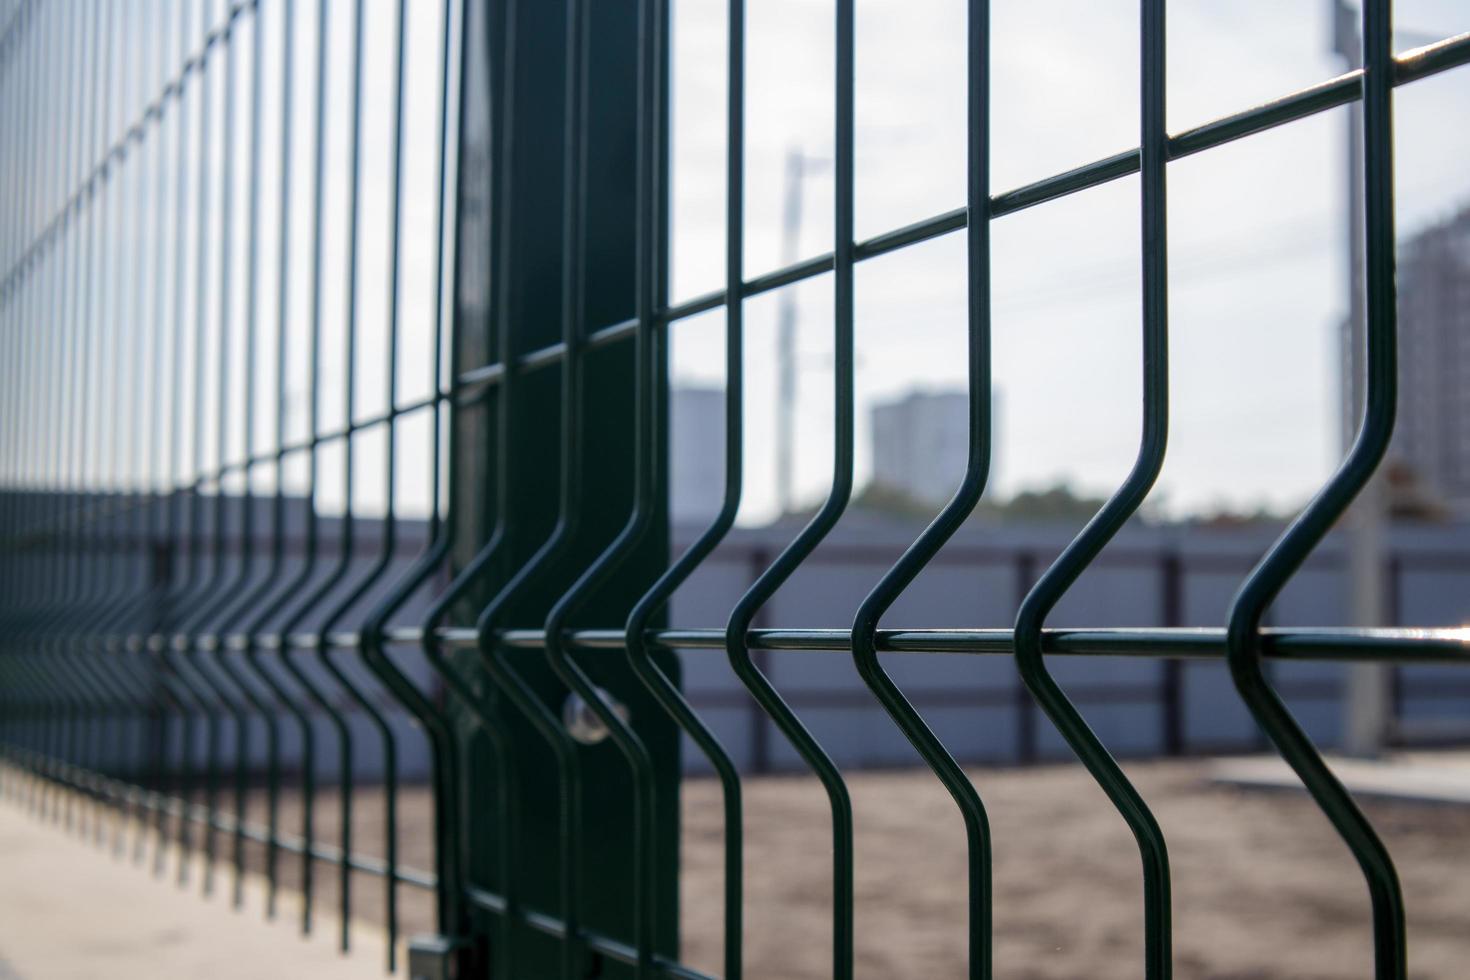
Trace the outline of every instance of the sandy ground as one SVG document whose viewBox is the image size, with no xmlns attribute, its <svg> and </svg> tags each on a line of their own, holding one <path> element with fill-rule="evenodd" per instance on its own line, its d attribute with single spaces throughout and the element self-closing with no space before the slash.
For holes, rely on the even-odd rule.
<svg viewBox="0 0 1470 980">
<path fill-rule="evenodd" d="M 1128 767 L 1169 839 L 1173 875 L 1176 975 L 1183 978 L 1351 978 L 1372 976 L 1368 896 L 1355 864 L 1320 814 L 1304 796 L 1213 787 L 1204 779 L 1205 762 L 1138 763 Z M 1027 770 L 975 770 L 972 775 L 989 809 L 994 845 L 995 960 L 997 976 L 1018 978 L 1133 978 L 1142 974 L 1142 893 L 1137 851 L 1126 828 L 1085 772 L 1068 765 Z M 860 773 L 849 777 L 856 818 L 856 934 L 860 977 L 959 978 L 965 972 L 965 862 L 963 827 L 950 798 L 926 772 Z M 821 788 L 804 776 L 749 779 L 746 782 L 746 973 L 753 978 L 818 978 L 830 975 L 830 818 Z M 1410 976 L 1460 980 L 1470 974 L 1470 808 L 1418 804 L 1365 803 L 1397 860 L 1409 911 Z M 718 785 L 705 779 L 686 782 L 682 902 L 684 959 L 691 966 L 718 973 L 721 944 L 723 833 Z M 119 885 L 99 890 L 76 882 L 66 914 L 54 908 L 17 906 L 17 889 L 0 886 L 0 959 L 24 980 L 104 974 L 37 972 L 6 949 L 26 924 L 57 916 L 91 916 L 94 923 L 126 900 Z M 354 876 L 353 915 L 369 925 L 355 931 L 357 976 L 379 975 L 384 939 L 382 882 L 366 875 Z M 401 802 L 402 860 L 407 866 L 429 867 L 429 801 L 422 789 L 405 790 Z M 317 934 L 329 938 L 337 932 L 335 870 L 318 864 Z M 370 793 L 359 795 L 355 828 L 362 851 L 381 848 L 381 801 Z M 92 849 L 81 866 L 148 880 L 148 873 L 98 859 L 94 844 L 81 845 L 58 826 L 31 844 L 55 837 L 58 847 Z M 405 934 L 430 926 L 428 898 L 410 887 L 401 891 Z M 295 948 L 288 935 L 299 927 L 299 901 L 284 892 L 271 941 Z M 164 892 L 188 903 L 198 899 L 156 883 L 133 885 L 140 909 Z M 330 791 L 318 803 L 318 833 L 335 834 L 336 816 Z M 0 829 L 31 818 L 12 801 L 0 808 Z M 295 799 L 285 801 L 283 830 L 294 832 L 298 821 Z M 283 884 L 294 887 L 297 859 L 283 854 Z M 217 871 L 216 888 L 228 895 L 229 869 Z M 247 902 L 258 920 L 262 897 L 252 889 Z M 166 878 L 177 876 L 176 854 L 166 854 Z M 201 885 L 197 859 L 191 866 L 190 890 Z M 7 870 L 15 867 L 13 853 L 0 852 Z M 259 867 L 261 852 L 252 847 L 249 861 Z M 228 855 L 228 839 L 220 837 L 220 854 Z"/>
<path fill-rule="evenodd" d="M 1127 767 L 1166 832 L 1173 870 L 1174 961 L 1180 978 L 1344 978 L 1372 976 L 1368 897 L 1356 865 L 1314 806 L 1302 794 L 1235 791 L 1206 785 L 1199 762 L 1141 764 Z M 1136 978 L 1142 974 L 1142 887 L 1140 866 L 1132 835 L 1085 773 L 1071 766 L 971 773 L 989 811 L 993 840 L 996 975 L 1021 978 Z M 966 852 L 962 824 L 951 799 L 926 772 L 850 776 L 856 828 L 856 934 L 860 977 L 960 977 L 964 970 Z M 828 977 L 828 813 L 825 797 L 810 779 L 754 780 L 747 786 L 747 960 L 752 977 Z M 1462 980 L 1470 969 L 1470 809 L 1380 803 L 1366 807 L 1397 859 L 1409 911 L 1411 976 Z M 684 915 L 687 959 L 710 969 L 718 963 L 720 830 L 717 786 L 696 782 L 687 790 Z"/>
</svg>

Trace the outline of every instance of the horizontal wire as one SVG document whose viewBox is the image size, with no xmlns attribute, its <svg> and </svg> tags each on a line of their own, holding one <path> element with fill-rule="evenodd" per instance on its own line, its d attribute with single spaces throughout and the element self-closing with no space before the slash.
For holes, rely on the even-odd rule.
<svg viewBox="0 0 1470 980">
<path fill-rule="evenodd" d="M 155 498 L 172 494 L 198 492 L 226 477 L 270 463 L 283 463 L 291 456 L 302 454 L 451 401 L 461 407 L 471 403 L 504 377 L 504 364 L 496 363 L 469 370 L 459 376 L 453 386 L 400 404 L 387 411 L 359 418 L 348 424 L 243 457 L 198 474 L 188 483 L 176 484 L 164 490 L 153 489 Z M 49 524 L 66 527 L 79 516 L 84 525 L 156 505 L 157 499 L 137 499 L 138 488 L 107 489 L 17 485 L 16 489 L 39 493 L 72 490 L 80 495 L 111 494 L 123 499 L 81 504 Z M 558 343 L 518 358 L 517 369 L 524 372 L 555 366 L 565 354 L 565 345 Z M 586 340 L 588 350 L 602 348 L 632 336 L 635 321 L 626 321 L 594 332 Z M 46 543 L 54 530 L 50 527 L 36 528 L 3 543 L 8 550 L 22 550 Z"/>
<path fill-rule="evenodd" d="M 1363 69 L 1356 69 L 1308 88 L 1192 128 L 1167 139 L 1167 159 L 1174 160 L 1362 99 Z M 990 208 L 994 217 L 1010 214 L 1136 173 L 1139 168 L 1139 150 L 1134 148 L 996 195 Z M 141 137 L 145 124 L 160 114 L 164 102 L 179 91 L 187 74 L 202 63 L 210 47 L 229 32 L 232 20 L 259 0 L 245 0 L 232 8 L 225 24 L 209 34 L 203 49 L 185 63 L 185 68 L 118 143 L 48 227 L 16 263 L 0 288 L 0 295 L 8 295 L 25 262 L 70 209 L 77 205 L 90 185 L 106 173 L 107 162 L 116 154 L 125 154 L 128 141 Z M 1395 59 L 1393 85 L 1404 85 L 1470 63 L 1470 31 L 1406 52 Z M 966 208 L 956 208 L 854 244 L 855 259 L 870 259 L 962 229 L 967 223 Z M 832 253 L 828 252 L 747 280 L 743 294 L 749 298 L 832 271 Z M 713 310 L 725 304 L 725 290 L 717 290 L 668 307 L 657 318 L 665 324 Z M 566 350 L 559 342 L 521 355 L 515 365 L 524 371 L 558 364 Z M 504 364 L 488 364 L 459 375 L 453 390 L 497 383 L 504 373 Z M 588 338 L 588 346 L 601 346 L 632 336 L 636 325 L 631 319 L 594 331 Z"/>
<path fill-rule="evenodd" d="M 1361 100 L 1364 72 L 1360 68 L 1322 83 L 1184 131 L 1167 140 L 1167 159 L 1178 159 L 1330 109 Z M 993 196 L 990 207 L 994 217 L 1010 214 L 1136 173 L 1139 169 L 1139 149 L 1125 151 Z M 968 218 L 966 208 L 957 208 L 855 243 L 856 259 L 870 259 L 965 228 Z M 1470 62 L 1470 31 L 1405 53 L 1395 60 L 1395 86 L 1417 81 Z M 833 256 L 828 252 L 747 280 L 744 291 L 747 297 L 786 286 L 832 271 Z M 715 309 L 725 302 L 724 290 L 701 295 L 667 309 L 661 318 L 666 323 Z"/>
<path fill-rule="evenodd" d="M 591 950 L 615 961 L 632 966 L 638 965 L 638 954 L 636 948 L 596 932 L 579 928 L 577 932 L 578 937 Z M 565 939 L 567 932 L 564 922 L 553 916 L 517 907 L 512 914 L 528 926 L 554 938 Z M 500 894 L 470 884 L 464 892 L 471 903 L 494 914 L 505 914 L 508 905 Z M 654 968 L 661 976 L 683 980 L 714 980 L 707 975 L 662 957 L 654 956 Z"/>
<path fill-rule="evenodd" d="M 1390 661 L 1397 663 L 1470 665 L 1470 628 L 1334 628 L 1276 627 L 1261 630 L 1264 656 L 1280 660 L 1345 662 Z M 1224 660 L 1226 648 L 1225 630 L 1218 628 L 1056 628 L 1043 631 L 1043 652 L 1060 655 Z M 1012 655 L 1014 634 L 1010 628 L 885 629 L 877 632 L 877 650 L 889 653 Z M 136 634 L 104 638 L 108 650 L 281 650 L 283 639 L 278 633 L 246 634 Z M 750 649 L 798 652 L 845 652 L 851 650 L 849 629 L 754 629 L 746 635 Z M 645 642 L 664 650 L 725 650 L 726 631 L 715 628 L 650 629 Z M 619 629 L 576 629 L 565 634 L 568 647 L 581 650 L 624 650 L 626 634 Z M 285 649 L 353 649 L 363 642 L 358 632 L 342 631 L 325 636 L 296 632 L 284 638 Z M 500 642 L 510 648 L 539 649 L 545 646 L 546 632 L 536 629 L 508 629 L 497 633 Z M 434 631 L 444 648 L 472 648 L 480 642 L 475 629 L 451 627 Z M 393 645 L 421 644 L 424 633 L 415 627 L 386 630 L 383 639 Z"/>
<path fill-rule="evenodd" d="M 213 812 L 204 805 L 185 801 L 179 797 L 160 793 L 46 756 L 38 756 L 40 763 L 52 771 L 46 776 L 83 793 L 104 796 L 110 800 L 203 825 L 231 834 L 236 831 L 237 821 L 225 811 Z M 346 861 L 353 870 L 378 877 L 387 876 L 386 862 L 374 856 L 353 852 Z M 400 867 L 395 874 L 396 881 L 430 891 L 437 886 L 436 877 L 431 873 L 417 869 Z M 256 823 L 245 821 L 238 824 L 242 837 L 255 843 L 266 844 L 272 841 L 268 829 Z M 342 861 L 340 848 L 329 845 L 312 845 L 311 857 L 337 866 Z M 304 854 L 305 845 L 302 839 L 294 835 L 277 833 L 274 839 L 278 847 L 295 854 Z"/>
</svg>

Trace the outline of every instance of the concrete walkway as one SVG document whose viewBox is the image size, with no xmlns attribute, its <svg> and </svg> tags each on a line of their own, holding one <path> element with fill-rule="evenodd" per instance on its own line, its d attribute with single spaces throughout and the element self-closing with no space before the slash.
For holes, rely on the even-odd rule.
<svg viewBox="0 0 1470 980">
<path fill-rule="evenodd" d="M 1360 760 L 1333 756 L 1329 760 L 1332 771 L 1354 796 L 1400 802 L 1470 805 L 1470 753 L 1436 753 L 1427 755 L 1405 754 L 1383 761 Z M 1302 790 L 1301 781 L 1282 758 L 1271 756 L 1217 760 L 1209 769 L 1209 778 L 1218 784 L 1260 789 Z"/>
<path fill-rule="evenodd" d="M 171 864 L 167 877 L 155 877 L 150 866 L 115 856 L 110 843 L 104 846 L 30 813 L 13 799 L 0 799 L 0 980 L 124 980 L 165 977 L 253 980 L 310 977 L 314 980 L 362 980 L 383 975 L 383 937 L 366 924 L 354 923 L 355 952 L 345 957 L 335 947 L 336 923 L 325 916 L 313 936 L 304 940 L 297 929 L 294 896 L 283 896 L 278 920 L 268 923 L 263 916 L 263 888 L 257 880 L 247 880 L 243 909 L 232 908 L 229 870 L 218 877 L 214 896 L 202 897 L 197 873 L 190 887 L 177 886 Z"/>
</svg>

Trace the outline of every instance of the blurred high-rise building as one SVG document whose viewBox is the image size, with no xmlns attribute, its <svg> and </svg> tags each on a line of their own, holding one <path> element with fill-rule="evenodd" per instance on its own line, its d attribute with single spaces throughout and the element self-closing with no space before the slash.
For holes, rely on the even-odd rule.
<svg viewBox="0 0 1470 980">
<path fill-rule="evenodd" d="M 680 385 L 671 389 L 669 462 L 670 466 L 670 499 L 671 517 L 676 522 L 707 521 L 719 512 L 723 501 L 725 476 L 724 464 L 725 392 L 719 388 Z"/>
<path fill-rule="evenodd" d="M 1470 515 L 1470 207 L 1447 220 L 1424 230 L 1402 243 L 1399 249 L 1399 390 L 1397 425 L 1389 456 L 1426 495 L 1460 515 Z"/>
<path fill-rule="evenodd" d="M 893 401 L 876 404 L 871 411 L 872 483 L 875 488 L 898 493 L 911 500 L 938 507 L 952 496 L 965 472 L 969 448 L 968 396 L 962 391 L 931 392 L 914 390 Z"/>
</svg>

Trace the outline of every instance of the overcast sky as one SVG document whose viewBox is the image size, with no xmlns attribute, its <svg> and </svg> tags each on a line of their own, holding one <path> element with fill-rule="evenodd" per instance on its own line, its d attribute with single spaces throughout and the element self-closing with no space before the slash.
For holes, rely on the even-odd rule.
<svg viewBox="0 0 1470 980">
<path fill-rule="evenodd" d="M 1172 419 L 1169 457 L 1154 498 L 1172 510 L 1299 503 L 1328 475 L 1338 453 L 1335 327 L 1345 305 L 1342 199 L 1346 110 L 1337 110 L 1169 165 Z M 993 225 L 994 359 L 999 415 L 996 485 L 1003 493 L 1065 479 L 1088 491 L 1107 492 L 1124 476 L 1136 452 L 1140 419 L 1139 201 L 1136 176 L 997 220 Z M 996 0 L 992 5 L 992 173 L 995 193 L 1138 145 L 1138 4 L 1129 0 Z M 859 0 L 857 7 L 856 231 L 860 239 L 964 204 L 965 4 L 956 0 Z M 1326 0 L 1173 0 L 1168 7 L 1168 128 L 1176 132 L 1340 74 L 1345 68 L 1330 52 Z M 828 0 L 750 0 L 748 18 L 747 276 L 779 266 L 784 157 L 790 148 L 824 160 L 832 155 L 833 15 Z M 868 467 L 867 406 L 913 387 L 964 388 L 964 235 L 958 233 L 859 265 L 857 285 L 858 479 Z M 674 2 L 674 300 L 723 286 L 725 31 L 723 3 Z M 1459 71 L 1396 90 L 1398 224 L 1401 238 L 1470 200 L 1470 72 Z M 798 487 L 807 501 L 822 497 L 831 466 L 831 276 L 799 286 L 801 373 Z M 747 303 L 747 520 L 762 520 L 774 509 L 774 294 Z M 718 311 L 674 328 L 675 381 L 721 384 L 723 317 Z M 1470 5 L 1449 0 L 1399 0 L 1397 24 L 1438 38 L 1470 30 Z M 829 174 L 804 181 L 803 255 L 830 250 L 833 188 Z M 1430 38 L 1404 35 L 1397 48 L 1415 47 Z"/>
</svg>

